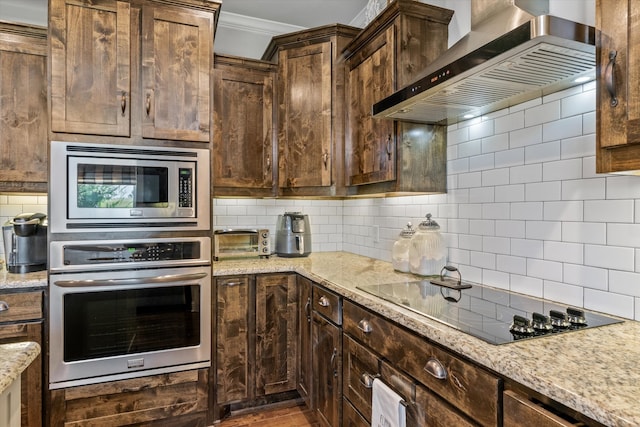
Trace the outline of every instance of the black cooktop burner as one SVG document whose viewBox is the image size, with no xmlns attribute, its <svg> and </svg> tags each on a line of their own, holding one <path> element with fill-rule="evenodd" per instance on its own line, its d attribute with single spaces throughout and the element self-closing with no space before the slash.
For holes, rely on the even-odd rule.
<svg viewBox="0 0 640 427">
<path fill-rule="evenodd" d="M 476 285 L 466 289 L 458 290 L 446 288 L 432 284 L 425 280 L 376 285 L 357 286 L 361 290 L 443 323 L 493 344 L 502 344 L 527 339 L 623 322 L 618 319 L 604 315 L 565 306 L 561 304 L 503 290 Z"/>
</svg>

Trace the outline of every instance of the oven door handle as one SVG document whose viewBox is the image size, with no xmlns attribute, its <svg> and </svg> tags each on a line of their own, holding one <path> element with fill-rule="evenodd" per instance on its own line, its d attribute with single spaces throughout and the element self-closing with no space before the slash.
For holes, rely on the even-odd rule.
<svg viewBox="0 0 640 427">
<path fill-rule="evenodd" d="M 158 277 L 136 278 L 113 279 L 93 280 L 64 280 L 54 281 L 54 284 L 61 287 L 95 287 L 102 286 L 125 285 L 134 285 L 151 284 L 168 283 L 193 280 L 197 280 L 206 277 L 207 273 L 202 272 L 202 273 L 156 276 Z"/>
</svg>

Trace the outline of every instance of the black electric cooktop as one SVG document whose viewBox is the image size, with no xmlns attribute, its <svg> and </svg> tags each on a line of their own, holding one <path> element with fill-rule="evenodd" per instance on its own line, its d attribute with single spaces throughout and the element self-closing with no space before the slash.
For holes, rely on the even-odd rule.
<svg viewBox="0 0 640 427">
<path fill-rule="evenodd" d="M 563 333 L 622 322 L 622 320 L 588 311 L 503 290 L 476 285 L 458 290 L 436 285 L 425 280 L 376 285 L 357 286 L 361 290 L 472 335 L 493 344 L 503 344 L 522 340 Z"/>
</svg>

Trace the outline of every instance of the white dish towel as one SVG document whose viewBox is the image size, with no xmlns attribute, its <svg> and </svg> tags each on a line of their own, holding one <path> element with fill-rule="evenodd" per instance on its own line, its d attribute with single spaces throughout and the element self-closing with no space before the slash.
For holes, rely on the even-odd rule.
<svg viewBox="0 0 640 427">
<path fill-rule="evenodd" d="M 406 427 L 406 409 L 402 397 L 396 393 L 379 379 L 375 378 L 373 382 L 372 395 L 372 427 Z"/>
</svg>

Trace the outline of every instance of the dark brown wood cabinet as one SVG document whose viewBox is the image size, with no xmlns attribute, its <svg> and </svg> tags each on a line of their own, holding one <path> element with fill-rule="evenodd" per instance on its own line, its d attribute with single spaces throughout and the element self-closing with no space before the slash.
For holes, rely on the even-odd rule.
<svg viewBox="0 0 640 427">
<path fill-rule="evenodd" d="M 265 396 L 275 396 L 296 390 L 298 322 L 298 293 L 295 274 L 263 274 L 255 276 L 242 275 L 215 278 L 215 322 L 213 327 L 215 355 L 214 371 L 216 379 L 212 383 L 211 393 L 216 394 L 212 416 L 214 420 L 224 417 L 234 405 L 241 407 L 253 406 L 266 402 Z"/>
<path fill-rule="evenodd" d="M 596 43 L 597 64 L 596 133 L 596 172 L 603 173 L 628 171 L 638 175 L 640 168 L 640 89 L 637 84 L 640 79 L 640 16 L 640 5 L 636 2 L 609 2 L 605 0 L 596 0 L 596 26 L 597 30 Z"/>
<path fill-rule="evenodd" d="M 78 425 L 122 426 L 126 425 L 179 427 L 183 426 L 204 427 L 208 425 L 207 420 L 208 384 L 209 372 L 207 368 L 110 382 L 55 390 L 51 390 L 51 400 L 50 427 Z"/>
<path fill-rule="evenodd" d="M 43 391 L 42 387 L 43 379 L 43 341 L 42 337 L 43 331 L 43 291 L 13 292 L 3 291 L 0 295 L 0 301 L 4 301 L 8 305 L 9 309 L 0 313 L 0 344 L 27 341 L 37 342 L 41 347 L 41 353 L 21 375 L 21 426 L 26 427 L 38 427 L 43 425 Z"/>
<path fill-rule="evenodd" d="M 274 138 L 273 127 L 274 113 L 273 96 L 276 65 L 268 62 L 220 55 L 216 55 L 214 60 L 213 83 L 214 93 L 212 163 L 213 196 L 250 196 L 254 197 L 273 196 L 275 192 L 274 184 L 275 168 Z"/>
<path fill-rule="evenodd" d="M 429 342 L 423 338 L 402 328 L 388 320 L 346 300 L 343 306 L 344 321 L 343 325 L 344 333 L 382 358 L 389 367 L 403 373 L 414 380 L 416 387 L 415 396 L 416 408 L 408 409 L 408 418 L 414 415 L 417 425 L 431 426 L 464 425 L 499 426 L 501 421 L 500 400 L 502 380 L 491 373 Z M 350 392 L 347 396 L 352 396 L 351 404 L 358 405 L 369 396 L 361 390 L 354 394 Z M 406 394 L 406 381 L 390 385 L 395 389 Z M 382 378 L 392 378 L 395 376 L 381 374 Z M 356 360 L 366 360 L 361 355 Z M 366 406 L 362 406 L 365 412 L 369 410 Z M 362 374 L 351 374 L 352 378 Z M 372 369 L 370 360 L 368 369 Z M 356 380 L 350 379 L 350 384 Z"/>
<path fill-rule="evenodd" d="M 126 137 L 140 143 L 145 138 L 199 142 L 211 142 L 211 73 L 213 61 L 213 38 L 220 2 L 214 0 L 173 2 L 164 0 L 127 2 L 115 0 L 93 1 L 53 0 L 50 5 L 49 15 L 51 100 L 51 131 L 55 133 L 83 134 Z"/>
<path fill-rule="evenodd" d="M 0 22 L 0 108 L 0 191 L 8 191 L 47 192 L 48 153 L 47 142 L 47 93 L 46 72 L 47 28 L 24 25 L 17 25 Z"/>
<path fill-rule="evenodd" d="M 298 357 L 297 388 L 298 392 L 305 402 L 308 407 L 313 410 L 313 372 L 312 359 L 313 355 L 312 340 L 312 291 L 313 281 L 299 275 L 297 279 L 298 297 L 298 323 L 299 327 L 298 340 Z"/>
<path fill-rule="evenodd" d="M 344 194 L 343 166 L 344 138 L 344 116 L 345 78 L 343 65 L 339 61 L 340 54 L 348 42 L 359 33 L 360 29 L 337 24 L 274 37 L 264 54 L 262 59 L 278 62 L 277 101 L 278 191 L 279 196 L 339 196 Z"/>
<path fill-rule="evenodd" d="M 321 425 L 327 427 L 338 427 L 342 425 L 342 330 L 341 326 L 342 320 L 342 301 L 339 296 L 315 284 L 312 291 L 312 346 L 313 386 L 313 405 Z"/>
<path fill-rule="evenodd" d="M 371 117 L 371 110 L 373 104 L 416 80 L 424 68 L 446 50 L 448 37 L 447 28 L 453 12 L 449 10 L 409 0 L 398 0 L 393 2 L 358 35 L 345 49 L 347 81 L 347 113 L 345 148 L 345 178 L 349 196 L 379 193 L 425 192 L 446 192 L 446 127 L 440 126 L 406 123 Z"/>
</svg>

